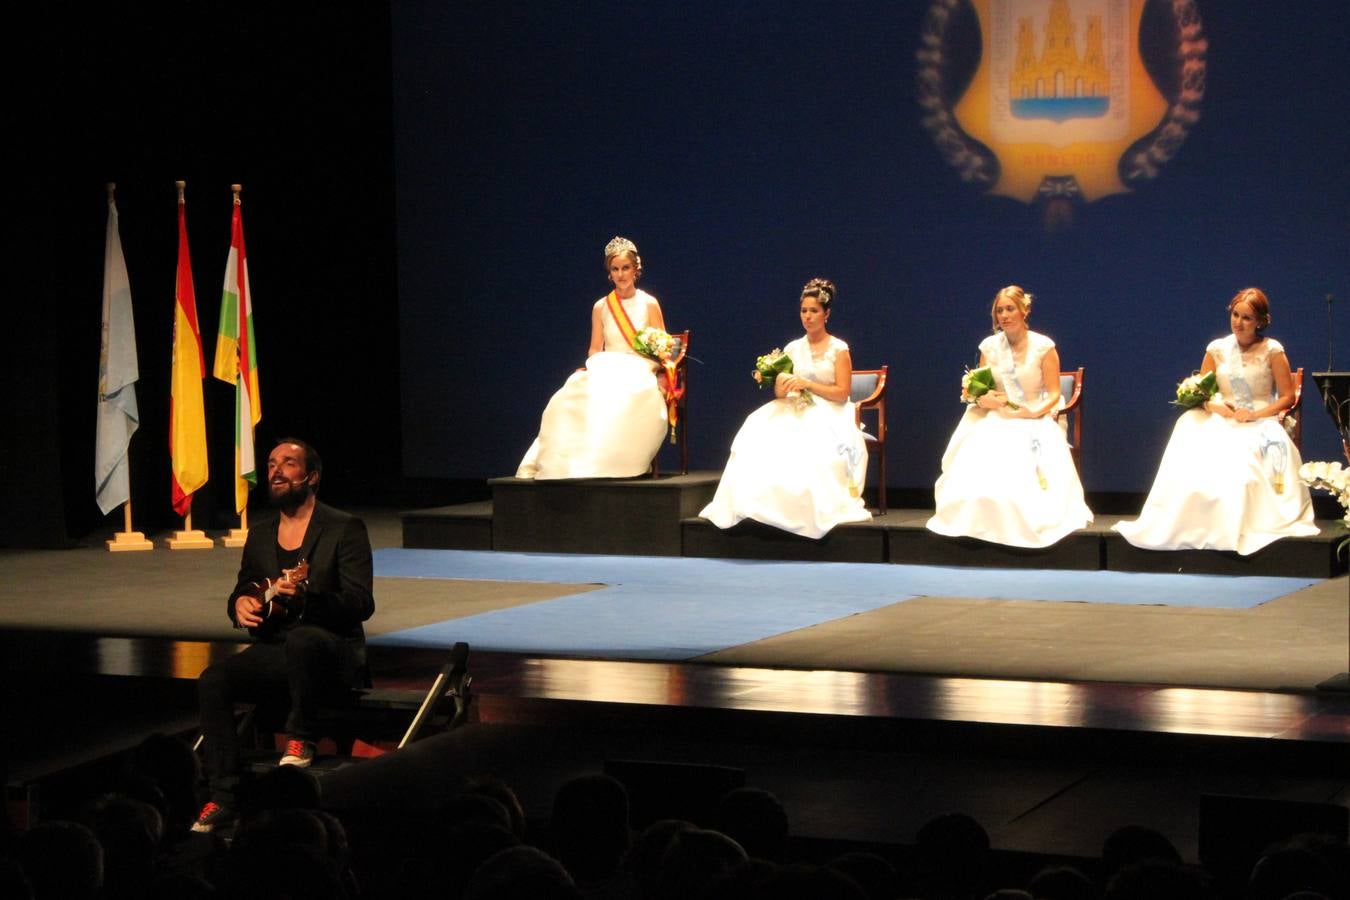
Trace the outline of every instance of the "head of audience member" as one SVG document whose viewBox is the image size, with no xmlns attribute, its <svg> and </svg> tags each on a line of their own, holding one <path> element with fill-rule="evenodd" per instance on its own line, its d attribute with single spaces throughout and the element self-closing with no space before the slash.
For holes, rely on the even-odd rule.
<svg viewBox="0 0 1350 900">
<path fill-rule="evenodd" d="M 501 850 L 483 862 L 473 874 L 463 895 L 464 900 L 580 900 L 583 896 L 562 864 L 537 848 L 521 845 Z"/>
<path fill-rule="evenodd" d="M 614 777 L 601 773 L 592 773 L 577 777 L 563 784 L 555 794 L 550 822 L 550 833 L 556 854 L 578 885 L 585 886 L 603 882 L 615 874 L 630 846 L 629 803 L 626 787 Z"/>
<path fill-rule="evenodd" d="M 94 832 L 103 850 L 104 867 L 103 899 L 142 897 L 154 876 L 156 860 L 163 834 L 163 821 L 160 811 L 145 801 L 110 793 L 98 798 L 86 807 L 79 818 Z"/>
<path fill-rule="evenodd" d="M 777 797 L 767 790 L 751 787 L 742 787 L 730 791 L 719 800 L 715 815 L 714 828 L 738 842 L 750 857 L 777 862 L 786 860 L 789 823 L 785 809 Z"/>
<path fill-rule="evenodd" d="M 1002 888 L 985 895 L 984 900 L 1036 900 L 1030 892 L 1021 889 L 1009 888 Z"/>
<path fill-rule="evenodd" d="M 695 828 L 691 830 L 678 830 L 672 835 L 662 859 L 653 896 L 659 900 L 681 900 L 698 896 L 711 885 L 748 859 L 744 849 L 731 838 L 719 832 Z"/>
<path fill-rule="evenodd" d="M 222 895 L 219 890 L 202 876 L 187 872 L 173 872 L 156 876 L 145 894 L 145 900 L 216 900 Z"/>
<path fill-rule="evenodd" d="M 925 823 L 917 832 L 915 846 L 916 875 L 920 882 L 921 893 L 937 898 L 961 898 L 981 896 L 987 870 L 990 842 L 986 831 L 974 818 L 962 813 L 950 813 L 938 816 Z"/>
<path fill-rule="evenodd" d="M 648 898 L 654 896 L 662 862 L 665 853 L 674 837 L 679 833 L 698 830 L 693 823 L 680 819 L 661 819 L 652 823 L 637 835 L 624 859 L 623 868 L 638 897 Z"/>
<path fill-rule="evenodd" d="M 831 898 L 835 900 L 867 900 L 867 895 L 859 885 L 842 873 L 831 868 L 799 863 L 779 866 L 764 882 L 759 896 L 774 898 L 774 900 L 816 900 L 820 898 Z"/>
<path fill-rule="evenodd" d="M 1337 892 L 1336 875 L 1326 860 L 1310 849 L 1300 846 L 1282 846 L 1266 852 L 1253 867 L 1247 889 L 1247 900 L 1282 900 L 1295 892 L 1308 892 L 1330 896 Z"/>
<path fill-rule="evenodd" d="M 1136 825 L 1127 825 L 1117 829 L 1107 836 L 1103 844 L 1101 855 L 1103 883 L 1108 883 L 1115 873 L 1126 866 L 1150 860 L 1160 861 L 1180 865 L 1182 861 L 1180 854 L 1170 840 L 1154 829 Z"/>
<path fill-rule="evenodd" d="M 1154 858 L 1130 864 L 1119 869 L 1108 883 L 1105 894 L 1106 900 L 1205 900 L 1211 896 L 1209 881 L 1202 871 L 1183 865 Z"/>
<path fill-rule="evenodd" d="M 197 786 L 201 779 L 201 768 L 199 759 L 186 742 L 164 734 L 153 734 L 142 741 L 133 751 L 130 758 L 132 773 L 149 777 L 159 788 L 165 799 L 165 834 L 170 840 L 186 835 L 200 808 Z"/>
<path fill-rule="evenodd" d="M 499 802 L 508 813 L 510 821 L 510 829 L 519 840 L 524 841 L 527 833 L 527 823 L 523 807 L 515 791 L 505 782 L 493 776 L 483 776 L 472 779 L 465 793 L 484 795 Z"/>
<path fill-rule="evenodd" d="M 499 799 L 486 793 L 469 790 L 449 798 L 441 808 L 439 817 L 445 828 L 451 829 L 472 826 L 494 826 L 509 831 L 513 831 L 513 823 L 511 813 Z"/>
<path fill-rule="evenodd" d="M 337 868 L 325 852 L 309 844 L 273 845 L 253 846 L 247 857 L 241 858 L 236 852 L 237 844 L 232 848 L 225 895 L 250 900 L 356 900 L 349 893 Z"/>
<path fill-rule="evenodd" d="M 1023 325 L 1029 317 L 1034 296 L 1017 285 L 1009 285 L 999 290 L 994 297 L 991 307 L 991 319 L 994 333 L 1004 330 L 1000 324 L 998 311 L 1000 304 L 1005 301 L 1011 302 L 1020 314 Z"/>
<path fill-rule="evenodd" d="M 1098 900 L 1099 893 L 1095 885 L 1083 872 L 1068 866 L 1057 866 L 1043 869 L 1034 876 L 1028 886 L 1028 891 L 1037 900 Z"/>
<path fill-rule="evenodd" d="M 778 895 L 771 892 L 774 888 L 772 883 L 780 868 L 780 864 L 761 859 L 749 858 L 734 866 L 708 884 L 699 895 L 700 900 L 779 900 Z"/>
<path fill-rule="evenodd" d="M 31 884 L 18 861 L 8 856 L 0 855 L 0 897 L 16 900 L 33 900 L 34 892 Z"/>
<path fill-rule="evenodd" d="M 894 865 L 879 854 L 865 851 L 854 851 L 837 856 L 827 864 L 828 868 L 838 871 L 853 880 L 864 892 L 870 900 L 890 900 L 901 895 L 900 877 Z"/>
<path fill-rule="evenodd" d="M 35 900 L 92 900 L 98 896 L 103 884 L 104 868 L 103 850 L 92 830 L 81 824 L 72 821 L 55 820 L 40 823 L 18 835 L 14 843 L 14 855 L 30 885 Z"/>
</svg>

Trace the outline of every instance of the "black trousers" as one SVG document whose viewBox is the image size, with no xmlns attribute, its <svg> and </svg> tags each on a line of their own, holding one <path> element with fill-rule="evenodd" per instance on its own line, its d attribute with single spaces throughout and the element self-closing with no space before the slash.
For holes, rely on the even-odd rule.
<svg viewBox="0 0 1350 900">
<path fill-rule="evenodd" d="M 223 805 L 232 805 L 240 774 L 240 748 L 235 728 L 234 707 L 237 702 L 250 702 L 288 709 L 285 728 L 293 740 L 315 740 L 314 716 L 320 703 L 343 696 L 347 690 L 360 685 L 360 662 L 351 643 L 325 628 L 302 624 L 285 632 L 283 641 L 256 643 L 235 656 L 209 666 L 198 679 L 200 721 L 204 745 L 205 771 L 211 790 L 211 799 Z"/>
</svg>

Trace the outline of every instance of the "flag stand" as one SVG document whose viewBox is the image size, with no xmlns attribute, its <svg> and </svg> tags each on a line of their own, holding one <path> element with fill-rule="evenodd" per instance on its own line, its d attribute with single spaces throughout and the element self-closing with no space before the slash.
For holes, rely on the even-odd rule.
<svg viewBox="0 0 1350 900">
<path fill-rule="evenodd" d="M 184 520 L 184 529 L 175 532 L 173 536 L 167 540 L 166 545 L 170 550 L 190 550 L 211 549 L 215 546 L 214 541 L 207 537 L 203 531 L 192 529 L 192 519 L 190 511 Z"/>
<path fill-rule="evenodd" d="M 240 514 L 240 527 L 231 529 L 228 535 L 224 536 L 220 539 L 222 546 L 228 548 L 238 548 L 244 546 L 248 535 L 247 516 L 247 507 Z"/>
<path fill-rule="evenodd" d="M 105 542 L 108 551 L 113 552 L 136 551 L 145 551 L 153 549 L 153 543 L 145 538 L 143 533 L 132 530 L 132 513 L 130 499 L 123 504 L 124 518 L 124 530 L 114 534 L 113 538 Z"/>
</svg>

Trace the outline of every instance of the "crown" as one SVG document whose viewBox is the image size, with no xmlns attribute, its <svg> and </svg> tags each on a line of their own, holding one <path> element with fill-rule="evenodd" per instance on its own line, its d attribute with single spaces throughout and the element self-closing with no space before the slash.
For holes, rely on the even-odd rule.
<svg viewBox="0 0 1350 900">
<path fill-rule="evenodd" d="M 635 244 L 631 240 L 617 235 L 606 244 L 604 252 L 604 256 L 607 260 L 621 253 L 631 253 L 635 258 L 638 254 L 638 250 Z"/>
</svg>

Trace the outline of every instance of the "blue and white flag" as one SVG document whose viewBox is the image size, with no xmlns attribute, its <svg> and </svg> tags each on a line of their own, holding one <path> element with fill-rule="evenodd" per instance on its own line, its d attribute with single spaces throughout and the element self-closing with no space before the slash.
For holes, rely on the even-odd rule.
<svg viewBox="0 0 1350 900">
<path fill-rule="evenodd" d="M 95 483 L 97 503 L 104 515 L 130 499 L 128 463 L 128 445 L 140 422 L 134 386 L 139 376 L 131 293 L 118 227 L 118 215 L 113 194 L 109 190 L 106 236 L 95 460 Z"/>
</svg>

